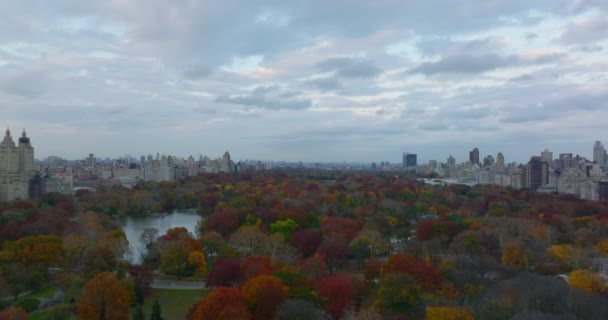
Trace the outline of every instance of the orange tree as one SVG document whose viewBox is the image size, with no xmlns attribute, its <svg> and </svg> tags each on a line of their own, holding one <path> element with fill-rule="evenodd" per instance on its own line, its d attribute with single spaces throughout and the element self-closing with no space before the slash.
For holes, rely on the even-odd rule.
<svg viewBox="0 0 608 320">
<path fill-rule="evenodd" d="M 129 315 L 129 293 L 120 284 L 118 279 L 114 273 L 108 272 L 103 272 L 98 274 L 86 283 L 81 298 L 76 307 L 78 319 L 87 320 L 127 320 Z"/>
<path fill-rule="evenodd" d="M 241 290 L 249 308 L 251 311 L 254 320 L 273 319 L 277 307 L 281 302 L 289 297 L 289 292 L 288 287 L 283 284 L 278 278 L 266 275 L 262 275 L 246 281 L 242 287 Z"/>
<path fill-rule="evenodd" d="M 188 316 L 188 320 L 251 320 L 251 314 L 247 308 L 244 296 L 238 288 L 224 287 L 217 287 L 206 297 L 193 307 Z"/>
</svg>

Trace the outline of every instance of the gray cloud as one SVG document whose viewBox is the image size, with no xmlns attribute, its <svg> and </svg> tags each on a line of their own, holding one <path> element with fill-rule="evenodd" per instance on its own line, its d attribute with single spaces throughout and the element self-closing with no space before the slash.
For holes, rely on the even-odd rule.
<svg viewBox="0 0 608 320">
<path fill-rule="evenodd" d="M 337 79 L 334 77 L 322 77 L 324 78 L 319 78 L 308 81 L 306 83 L 318 89 L 322 92 L 324 92 L 342 89 L 343 87 L 342 83 Z"/>
<path fill-rule="evenodd" d="M 584 43 L 608 38 L 608 18 L 602 16 L 573 23 L 567 26 L 565 31 L 560 35 L 559 40 L 568 43 Z"/>
<path fill-rule="evenodd" d="M 274 86 L 261 86 L 254 89 L 247 95 L 228 96 L 226 95 L 218 96 L 214 101 L 220 103 L 232 104 L 255 107 L 274 110 L 287 109 L 292 109 L 296 110 L 309 108 L 312 104 L 312 100 L 299 97 L 302 93 L 295 91 L 290 91 L 276 85 Z"/>
<path fill-rule="evenodd" d="M 465 74 L 470 73 L 478 73 L 493 70 L 515 64 L 518 60 L 516 56 L 502 56 L 495 54 L 488 54 L 477 56 L 462 54 L 461 55 L 449 56 L 441 59 L 435 62 L 426 62 L 416 67 L 411 70 L 412 73 L 421 73 L 430 75 L 434 74 L 447 73 Z"/>
<path fill-rule="evenodd" d="M 197 80 L 208 76 L 212 73 L 212 69 L 208 66 L 201 64 L 194 64 L 184 68 L 186 69 L 182 71 L 182 76 L 187 79 L 192 80 Z"/>
<path fill-rule="evenodd" d="M 366 78 L 373 77 L 381 73 L 382 71 L 373 61 L 367 60 L 344 57 L 337 58 L 333 58 L 327 59 L 318 63 L 317 66 L 322 72 L 334 72 L 337 76 L 345 78 Z"/>
<path fill-rule="evenodd" d="M 530 65 L 552 63 L 564 58 L 565 55 L 558 53 L 545 54 L 531 57 L 513 55 L 503 56 L 496 54 L 490 53 L 488 54 L 479 55 L 461 54 L 448 56 L 444 57 L 437 61 L 433 62 L 426 62 L 412 69 L 410 72 L 415 73 L 420 73 L 429 75 L 438 74 L 466 74 L 481 73 L 507 67 L 514 66 L 532 64 Z"/>
</svg>

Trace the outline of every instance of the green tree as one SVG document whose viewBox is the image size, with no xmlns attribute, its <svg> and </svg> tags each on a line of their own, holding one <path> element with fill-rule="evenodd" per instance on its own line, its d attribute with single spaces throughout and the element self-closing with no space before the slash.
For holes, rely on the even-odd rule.
<svg viewBox="0 0 608 320">
<path fill-rule="evenodd" d="M 152 310 L 150 318 L 150 320 L 164 320 L 162 317 L 161 307 L 158 301 L 159 300 L 155 300 L 153 306 L 152 305 Z"/>
<path fill-rule="evenodd" d="M 386 313 L 415 314 L 423 311 L 421 303 L 421 291 L 415 279 L 409 275 L 405 274 L 390 274 L 382 278 L 381 286 L 377 294 L 377 298 L 374 304 L 374 307 Z"/>
<path fill-rule="evenodd" d="M 296 222 L 289 218 L 285 220 L 280 220 L 275 222 L 270 225 L 270 229 L 272 233 L 278 232 L 279 233 L 283 235 L 285 241 L 289 241 L 290 238 L 292 233 L 297 229 L 297 225 Z"/>
<path fill-rule="evenodd" d="M 139 304 L 136 308 L 132 318 L 134 320 L 145 320 L 145 315 L 140 305 Z"/>
<path fill-rule="evenodd" d="M 161 263 L 160 268 L 161 272 L 171 275 L 180 276 L 188 276 L 192 274 L 194 270 L 188 262 L 188 258 L 191 251 L 179 241 L 168 243 L 167 247 L 162 250 L 161 259 Z"/>
</svg>

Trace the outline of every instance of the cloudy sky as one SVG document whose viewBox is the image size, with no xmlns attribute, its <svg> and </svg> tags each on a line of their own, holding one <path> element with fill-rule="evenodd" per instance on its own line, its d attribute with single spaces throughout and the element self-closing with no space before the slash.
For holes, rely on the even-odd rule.
<svg viewBox="0 0 608 320">
<path fill-rule="evenodd" d="M 420 160 L 445 160 L 450 153 L 463 162 L 472 148 L 478 146 L 482 156 L 503 152 L 507 161 L 523 161 L 549 147 L 554 153 L 571 152 L 591 157 L 594 140 L 608 141 L 608 1 L 604 0 L 436 0 L 414 1 L 392 0 L 273 1 L 119 0 L 87 1 L 78 0 L 0 1 L 0 115 L 16 136 L 25 126 L 36 150 L 37 159 L 53 154 L 76 160 L 92 152 L 100 156 L 139 155 L 158 152 L 182 156 L 204 154 L 217 158 L 228 149 L 234 158 L 317 161 L 399 161 L 402 151 L 417 152 Z"/>
</svg>

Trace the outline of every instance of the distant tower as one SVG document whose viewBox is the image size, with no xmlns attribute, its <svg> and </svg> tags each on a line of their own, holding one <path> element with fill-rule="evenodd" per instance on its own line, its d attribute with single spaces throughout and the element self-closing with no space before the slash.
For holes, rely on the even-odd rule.
<svg viewBox="0 0 608 320">
<path fill-rule="evenodd" d="M 478 164 L 479 166 L 479 152 L 478 148 L 474 148 L 471 152 L 470 150 L 469 159 L 469 161 L 473 164 Z"/>
<path fill-rule="evenodd" d="M 547 149 L 546 149 L 542 152 L 541 153 L 541 161 L 548 163 L 551 168 L 553 165 L 553 153 Z"/>
<path fill-rule="evenodd" d="M 496 162 L 496 172 L 503 172 L 505 171 L 505 167 L 504 156 L 500 151 L 497 155 Z"/>
<path fill-rule="evenodd" d="M 403 155 L 403 160 L 402 158 L 404 168 L 415 167 L 417 166 L 417 154 L 410 153 L 406 152 L 404 152 Z"/>
<path fill-rule="evenodd" d="M 96 167 L 96 159 L 94 155 L 94 154 L 91 153 L 86 160 L 86 165 L 88 168 L 95 169 Z"/>
<path fill-rule="evenodd" d="M 447 164 L 446 173 L 447 178 L 454 178 L 457 176 L 456 171 L 456 162 L 455 158 L 451 155 L 450 155 L 447 160 Z"/>
<path fill-rule="evenodd" d="M 0 144 L 0 201 L 8 201 L 20 199 L 27 199 L 29 196 L 29 183 L 34 174 L 34 148 L 30 145 L 30 140 L 27 136 L 24 129 L 22 136 L 18 140 L 18 147 L 13 140 L 9 129 L 7 129 L 4 138 Z"/>
<path fill-rule="evenodd" d="M 593 149 L 593 161 L 599 165 L 602 166 L 606 164 L 606 150 L 600 141 L 596 141 L 594 146 Z"/>
<path fill-rule="evenodd" d="M 223 156 L 222 161 L 221 167 L 221 171 L 226 172 L 233 172 L 231 162 L 230 155 L 228 151 L 226 151 Z"/>
<path fill-rule="evenodd" d="M 549 167 L 548 163 L 541 161 L 541 157 L 537 156 L 532 156 L 526 167 L 524 181 L 524 187 L 528 188 L 532 190 L 537 190 L 539 187 L 549 183 Z"/>
<path fill-rule="evenodd" d="M 562 153 L 564 154 L 560 154 L 559 157 L 560 168 L 562 172 L 567 168 L 569 168 L 573 167 L 574 164 L 573 157 L 572 153 Z"/>
<path fill-rule="evenodd" d="M 483 166 L 486 167 L 490 167 L 494 165 L 495 161 L 495 159 L 490 155 L 489 155 L 485 157 L 483 161 Z"/>
</svg>

